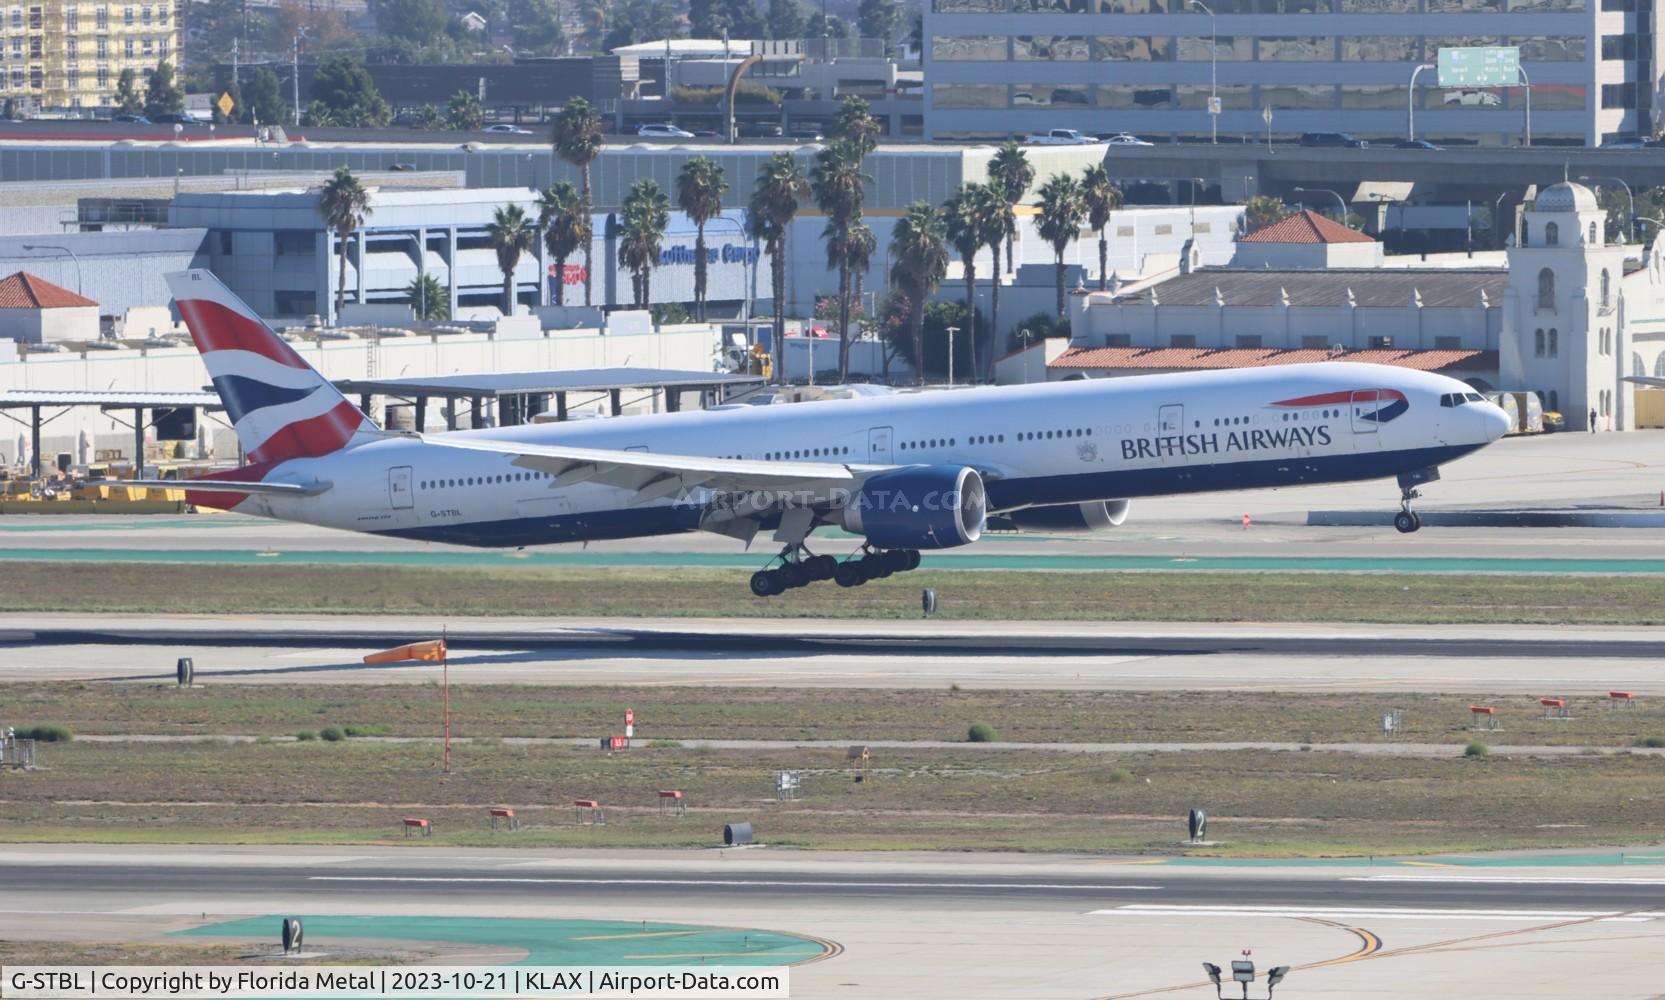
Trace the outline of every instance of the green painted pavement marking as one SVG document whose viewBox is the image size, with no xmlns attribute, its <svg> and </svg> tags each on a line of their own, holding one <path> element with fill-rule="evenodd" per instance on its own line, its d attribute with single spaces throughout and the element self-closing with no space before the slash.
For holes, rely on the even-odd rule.
<svg viewBox="0 0 1665 1000">
<path fill-rule="evenodd" d="M 1544 559 L 1482 558 L 1204 557 L 1049 555 L 1014 555 L 1010 554 L 926 555 L 925 567 L 937 570 L 1090 571 L 1210 571 L 1412 573 L 1478 573 L 1608 575 L 1665 575 L 1665 559 Z M 324 550 L 273 552 L 228 549 L 156 550 L 109 548 L 8 548 L 0 549 L 0 560 L 47 562 L 160 563 L 249 565 L 270 563 L 481 568 L 499 566 L 578 567 L 683 567 L 757 569 L 764 558 L 756 553 L 525 551 L 462 549 L 402 552 Z"/>
<path fill-rule="evenodd" d="M 87 519 L 73 522 L 42 523 L 29 520 L 27 514 L 16 517 L 0 518 L 0 533 L 19 533 L 73 531 L 98 531 L 125 532 L 136 529 L 195 529 L 205 527 L 221 528 L 248 527 L 247 522 L 234 519 L 211 517 L 172 517 L 120 515 L 124 519 L 119 521 L 104 520 L 97 515 L 86 515 Z"/>
<path fill-rule="evenodd" d="M 1665 848 L 1640 848 L 1635 852 L 1553 853 L 1547 854 L 1387 856 L 1332 858 L 1257 858 L 1189 857 L 1162 859 L 1160 864 L 1202 867 L 1347 867 L 1364 867 L 1432 870 L 1443 868 L 1597 867 L 1665 864 Z"/>
<path fill-rule="evenodd" d="M 793 965 L 819 957 L 827 951 L 821 941 L 769 931 L 672 924 L 594 920 L 362 916 L 303 916 L 308 944 L 327 951 L 331 939 L 376 939 L 415 942 L 427 941 L 526 949 L 526 957 L 515 964 L 534 965 L 601 966 Z M 175 932 L 175 936 L 256 938 L 278 940 L 282 918 L 276 915 L 224 922 Z"/>
</svg>

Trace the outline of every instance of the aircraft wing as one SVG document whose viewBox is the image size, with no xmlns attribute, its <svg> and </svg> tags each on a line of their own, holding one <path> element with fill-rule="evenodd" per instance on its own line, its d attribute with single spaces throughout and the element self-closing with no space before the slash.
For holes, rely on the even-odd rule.
<svg viewBox="0 0 1665 1000">
<path fill-rule="evenodd" d="M 214 492 L 253 495 L 314 496 L 329 490 L 332 484 L 326 483 L 298 484 L 282 482 L 236 481 L 217 479 L 186 479 L 182 480 L 110 480 L 110 485 L 186 490 L 196 492 Z"/>
<path fill-rule="evenodd" d="M 1631 376 L 1625 376 L 1622 380 L 1646 387 L 1652 387 L 1665 388 L 1665 377 L 1655 376 L 1641 376 L 1633 375 Z"/>
<path fill-rule="evenodd" d="M 588 481 L 636 492 L 636 504 L 678 495 L 684 491 L 702 487 L 726 493 L 759 493 L 794 492 L 799 503 L 814 500 L 836 488 L 852 488 L 870 473 L 886 467 L 849 465 L 830 462 L 770 462 L 540 444 L 458 435 L 418 436 L 429 445 L 510 456 L 516 466 L 553 475 L 552 489 Z"/>
</svg>

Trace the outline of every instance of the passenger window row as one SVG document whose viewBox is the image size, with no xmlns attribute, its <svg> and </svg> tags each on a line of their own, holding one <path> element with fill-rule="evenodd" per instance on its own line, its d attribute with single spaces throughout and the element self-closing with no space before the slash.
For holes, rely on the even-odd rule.
<svg viewBox="0 0 1665 1000">
<path fill-rule="evenodd" d="M 1340 410 L 1335 410 L 1326 409 L 1321 411 L 1310 411 L 1305 414 L 1298 412 L 1291 413 L 1287 412 L 1282 415 L 1285 422 L 1307 419 L 1329 419 L 1340 416 Z"/>
<path fill-rule="evenodd" d="M 509 482 L 527 482 L 537 480 L 545 480 L 554 478 L 552 474 L 537 472 L 525 472 L 490 476 L 454 478 L 423 481 L 419 484 L 421 489 L 444 489 L 499 484 Z"/>
<path fill-rule="evenodd" d="M 848 455 L 850 449 L 846 446 L 836 447 L 818 448 L 771 452 L 764 454 L 763 459 L 768 460 L 788 460 L 792 459 L 830 457 Z"/>
<path fill-rule="evenodd" d="M 1016 438 L 1021 441 L 1028 441 L 1059 438 L 1071 438 L 1087 436 L 1092 436 L 1091 428 L 1076 428 L 1074 429 L 1020 432 Z"/>
</svg>

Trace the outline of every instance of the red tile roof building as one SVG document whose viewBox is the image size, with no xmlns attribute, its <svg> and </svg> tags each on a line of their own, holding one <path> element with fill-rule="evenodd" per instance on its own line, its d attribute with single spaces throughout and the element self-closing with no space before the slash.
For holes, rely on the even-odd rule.
<svg viewBox="0 0 1665 1000">
<path fill-rule="evenodd" d="M 43 309 L 89 307 L 97 307 L 98 303 L 24 271 L 18 271 L 0 280 L 0 308 L 13 309 Z"/>
<path fill-rule="evenodd" d="M 1242 236 L 1238 243 L 1330 244 L 1337 243 L 1370 243 L 1375 242 L 1369 235 L 1340 224 L 1311 210 L 1304 210 Z"/>
</svg>

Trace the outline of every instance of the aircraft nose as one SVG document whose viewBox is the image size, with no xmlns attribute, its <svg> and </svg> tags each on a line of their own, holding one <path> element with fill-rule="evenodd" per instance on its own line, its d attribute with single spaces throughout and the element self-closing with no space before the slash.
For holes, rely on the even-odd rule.
<svg viewBox="0 0 1665 1000">
<path fill-rule="evenodd" d="M 1511 421 L 1508 415 L 1501 407 L 1488 402 L 1481 405 L 1481 414 L 1487 442 L 1496 441 L 1507 433 L 1511 428 Z"/>
</svg>

